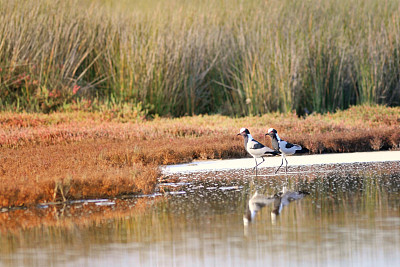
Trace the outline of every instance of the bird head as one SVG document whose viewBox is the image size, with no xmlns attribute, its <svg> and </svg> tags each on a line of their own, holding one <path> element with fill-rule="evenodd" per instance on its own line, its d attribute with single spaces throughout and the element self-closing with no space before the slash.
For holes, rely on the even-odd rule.
<svg viewBox="0 0 400 267">
<path fill-rule="evenodd" d="M 275 136 L 277 133 L 277 132 L 274 128 L 270 128 L 266 134 L 264 135 L 269 135 L 271 137 Z"/>
<path fill-rule="evenodd" d="M 238 134 L 236 135 L 240 135 L 245 136 L 251 133 L 249 131 L 247 128 L 241 128 Z"/>
</svg>

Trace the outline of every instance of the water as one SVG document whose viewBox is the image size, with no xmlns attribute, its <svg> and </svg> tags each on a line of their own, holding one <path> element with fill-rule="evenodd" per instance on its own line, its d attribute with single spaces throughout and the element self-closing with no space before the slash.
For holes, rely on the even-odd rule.
<svg viewBox="0 0 400 267">
<path fill-rule="evenodd" d="M 254 177 L 250 170 L 179 174 L 167 176 L 154 195 L 139 197 L 127 196 L 123 199 L 78 201 L 65 205 L 44 205 L 34 208 L 0 212 L 0 266 L 253 266 L 400 266 L 400 162 L 387 163 L 331 165 L 308 167 L 292 167 L 288 175 L 270 176 L 271 170 L 263 169 L 260 176 Z M 261 208 L 249 223 L 244 219 L 249 208 L 249 201 L 255 193 L 266 196 L 272 196 L 284 188 L 290 191 L 308 191 L 308 195 L 283 207 L 280 215 L 275 216 L 271 212 L 274 208 L 273 202 Z"/>
</svg>

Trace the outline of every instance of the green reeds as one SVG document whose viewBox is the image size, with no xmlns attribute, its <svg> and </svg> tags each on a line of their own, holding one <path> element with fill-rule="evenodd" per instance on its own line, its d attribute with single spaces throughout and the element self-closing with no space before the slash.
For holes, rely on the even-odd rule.
<svg viewBox="0 0 400 267">
<path fill-rule="evenodd" d="M 65 109 L 83 100 L 113 106 L 128 103 L 134 107 L 141 106 L 150 114 L 179 116 L 187 114 L 221 113 L 233 116 L 255 115 L 273 111 L 288 112 L 296 109 L 298 114 L 333 111 L 357 104 L 377 104 L 400 105 L 400 29 L 400 5 L 398 1 L 356 0 L 299 1 L 291 0 L 247 1 L 231 0 L 218 2 L 173 0 L 163 1 L 75 1 L 12 1 L 0 0 L 0 110 L 19 110 L 48 112 Z"/>
</svg>

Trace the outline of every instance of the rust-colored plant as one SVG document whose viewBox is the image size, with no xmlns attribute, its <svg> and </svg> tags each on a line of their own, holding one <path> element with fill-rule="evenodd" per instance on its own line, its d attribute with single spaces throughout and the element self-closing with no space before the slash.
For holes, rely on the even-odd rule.
<svg viewBox="0 0 400 267">
<path fill-rule="evenodd" d="M 128 122 L 123 118 L 113 118 L 105 117 L 100 113 L 88 113 L 84 112 L 41 114 L 26 114 L 0 113 L 0 206 L 24 206 L 42 202 L 65 201 L 74 199 L 108 197 L 153 192 L 161 175 L 158 165 L 188 162 L 195 160 L 247 157 L 241 138 L 235 136 L 241 127 L 249 128 L 254 138 L 269 146 L 271 140 L 264 136 L 268 128 L 272 127 L 278 130 L 282 138 L 306 147 L 313 153 L 368 151 L 387 149 L 400 149 L 400 108 L 360 106 L 332 114 L 315 115 L 299 118 L 293 113 L 286 114 L 272 113 L 260 117 L 232 118 L 217 115 L 186 117 L 172 119 L 158 118 L 148 121 L 139 120 Z"/>
</svg>

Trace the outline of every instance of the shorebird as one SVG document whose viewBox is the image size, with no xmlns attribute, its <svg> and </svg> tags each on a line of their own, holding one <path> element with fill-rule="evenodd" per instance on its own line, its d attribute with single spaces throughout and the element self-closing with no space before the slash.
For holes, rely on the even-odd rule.
<svg viewBox="0 0 400 267">
<path fill-rule="evenodd" d="M 256 174 L 257 176 L 257 167 L 265 161 L 264 157 L 265 157 L 269 155 L 277 155 L 280 153 L 279 152 L 265 146 L 259 142 L 254 139 L 253 138 L 250 133 L 248 129 L 244 128 L 241 128 L 239 133 L 236 135 L 242 135 L 244 138 L 244 146 L 246 150 L 250 155 L 254 157 L 256 165 L 254 168 L 255 168 Z M 257 158 L 262 158 L 262 162 L 258 163 L 257 162 Z"/>
<path fill-rule="evenodd" d="M 278 215 L 280 214 L 284 206 L 286 206 L 291 202 L 295 200 L 299 200 L 303 198 L 305 195 L 309 195 L 311 193 L 304 191 L 288 191 L 285 186 L 284 188 L 283 186 L 283 190 L 274 195 L 274 200 L 275 198 L 274 204 L 274 208 L 271 213 L 271 214 Z"/>
<path fill-rule="evenodd" d="M 304 153 L 308 152 L 308 149 L 304 148 L 303 148 L 299 145 L 290 143 L 281 139 L 278 134 L 276 130 L 272 128 L 271 127 L 265 135 L 269 135 L 270 136 L 272 140 L 271 141 L 272 146 L 275 150 L 280 152 L 282 156 L 282 162 L 281 164 L 275 172 L 276 174 L 280 168 L 281 168 L 283 164 L 283 160 L 285 159 L 286 163 L 286 174 L 287 172 L 288 167 L 288 162 L 286 158 L 287 155 L 291 155 L 300 153 Z"/>
<path fill-rule="evenodd" d="M 271 212 L 271 216 L 272 222 L 275 222 L 276 216 L 281 214 L 283 207 L 288 205 L 292 201 L 301 199 L 305 196 L 311 193 L 304 191 L 288 191 L 284 186 L 282 191 L 270 196 L 263 195 L 256 192 L 250 199 L 247 206 L 246 211 L 243 217 L 244 223 L 246 225 L 253 221 L 257 213 L 263 208 L 268 205 L 273 204 L 273 209 Z"/>
<path fill-rule="evenodd" d="M 245 215 L 243 216 L 244 224 L 246 225 L 253 221 L 258 211 L 262 209 L 264 207 L 271 204 L 275 202 L 275 196 L 267 196 L 260 194 L 256 192 L 250 199 L 247 206 Z"/>
</svg>

